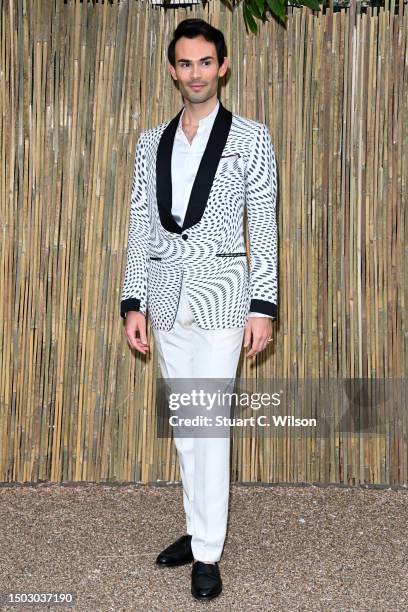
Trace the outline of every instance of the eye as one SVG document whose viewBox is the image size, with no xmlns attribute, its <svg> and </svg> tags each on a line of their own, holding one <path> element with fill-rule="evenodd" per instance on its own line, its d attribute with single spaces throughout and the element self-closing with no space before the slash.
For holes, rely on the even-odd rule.
<svg viewBox="0 0 408 612">
<path fill-rule="evenodd" d="M 211 59 L 206 59 L 208 60 L 203 60 L 202 64 L 203 63 L 206 67 L 207 66 L 211 65 Z M 190 62 L 180 62 L 180 66 L 183 67 L 188 67 L 190 64 Z"/>
</svg>

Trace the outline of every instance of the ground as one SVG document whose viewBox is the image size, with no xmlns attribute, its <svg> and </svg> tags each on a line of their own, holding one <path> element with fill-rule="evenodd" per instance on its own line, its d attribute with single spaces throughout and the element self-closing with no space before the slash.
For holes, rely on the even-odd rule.
<svg viewBox="0 0 408 612">
<path fill-rule="evenodd" d="M 0 606 L 1 610 L 82 610 L 87 612 L 120 611 L 154 611 L 234 610 L 285 611 L 408 611 L 408 495 L 406 490 L 302 486 L 231 485 L 228 532 L 223 555 L 219 565 L 223 582 L 223 593 L 211 602 L 197 602 L 190 594 L 191 565 L 175 568 L 156 567 L 154 562 L 158 553 L 185 532 L 181 485 L 153 485 L 53 484 L 46 483 L 38 485 L 0 485 L 0 593 L 44 592 L 73 593 L 75 605 Z"/>
</svg>

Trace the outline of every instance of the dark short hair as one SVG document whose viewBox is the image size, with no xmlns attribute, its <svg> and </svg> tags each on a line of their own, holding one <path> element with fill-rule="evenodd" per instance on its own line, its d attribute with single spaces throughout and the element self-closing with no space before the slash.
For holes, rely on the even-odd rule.
<svg viewBox="0 0 408 612">
<path fill-rule="evenodd" d="M 199 18 L 189 18 L 180 22 L 174 31 L 172 39 L 168 47 L 167 56 L 170 63 L 175 68 L 175 46 L 178 39 L 182 37 L 195 38 L 201 35 L 209 42 L 213 42 L 216 48 L 218 62 L 220 66 L 227 55 L 227 50 L 223 33 L 204 20 Z"/>
</svg>

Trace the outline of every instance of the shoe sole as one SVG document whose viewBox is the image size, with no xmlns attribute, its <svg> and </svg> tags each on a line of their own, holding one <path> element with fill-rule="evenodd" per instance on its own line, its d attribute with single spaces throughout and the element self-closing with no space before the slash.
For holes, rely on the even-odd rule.
<svg viewBox="0 0 408 612">
<path fill-rule="evenodd" d="M 182 566 L 187 564 L 192 563 L 193 559 L 184 561 L 180 562 L 172 563 L 155 562 L 156 565 L 160 567 L 175 567 Z"/>
<path fill-rule="evenodd" d="M 222 590 L 222 587 L 218 592 L 211 594 L 213 595 L 206 596 L 202 596 L 195 594 L 192 590 L 191 592 L 194 598 L 198 600 L 210 600 L 216 597 L 221 594 Z"/>
</svg>

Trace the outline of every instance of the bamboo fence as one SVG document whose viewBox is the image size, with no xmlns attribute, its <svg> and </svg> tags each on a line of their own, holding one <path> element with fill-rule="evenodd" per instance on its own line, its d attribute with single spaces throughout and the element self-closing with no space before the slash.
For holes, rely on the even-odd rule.
<svg viewBox="0 0 408 612">
<path fill-rule="evenodd" d="M 349 9 L 313 13 L 307 8 L 291 9 L 286 30 L 273 21 L 259 25 L 259 35 L 246 34 L 240 7 L 232 13 L 220 2 L 165 11 L 145 1 L 82 2 L 5 0 L 1 5 L 0 98 L 1 196 L 0 354 L 0 482 L 78 481 L 148 482 L 180 480 L 173 439 L 156 436 L 155 394 L 159 371 L 151 327 L 151 358 L 133 353 L 128 347 L 119 313 L 120 293 L 125 264 L 131 181 L 138 132 L 174 117 L 182 102 L 167 70 L 166 50 L 175 26 L 187 16 L 202 16 L 225 33 L 231 69 L 219 94 L 224 105 L 233 112 L 268 123 L 279 163 L 279 315 L 273 345 L 253 362 L 241 355 L 237 376 L 250 382 L 269 381 L 297 386 L 308 380 L 310 397 L 302 406 L 302 414 L 319 418 L 324 407 L 315 391 L 329 380 L 334 386 L 327 396 L 331 414 L 341 418 L 341 388 L 344 380 L 390 380 L 398 400 L 358 404 L 357 416 L 371 419 L 368 427 L 333 427 L 313 434 L 302 429 L 233 432 L 231 480 L 240 482 L 287 483 L 406 484 L 408 475 L 407 418 L 404 385 L 407 373 L 407 256 L 408 81 L 407 11 L 400 2 L 359 13 L 354 2 Z"/>
</svg>

